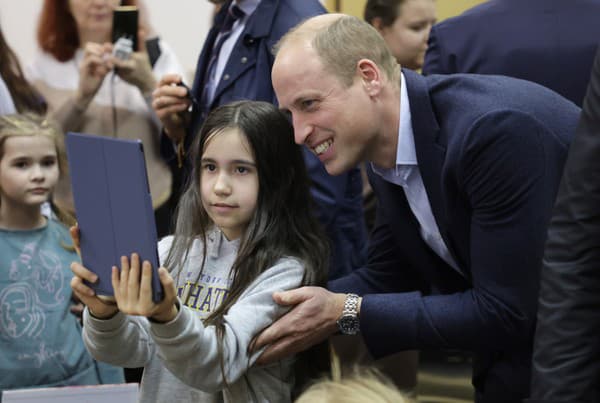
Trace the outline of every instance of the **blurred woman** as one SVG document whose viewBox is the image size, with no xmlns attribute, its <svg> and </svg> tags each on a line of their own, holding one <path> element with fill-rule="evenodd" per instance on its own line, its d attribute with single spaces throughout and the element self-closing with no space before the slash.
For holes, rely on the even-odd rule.
<svg viewBox="0 0 600 403">
<path fill-rule="evenodd" d="M 364 19 L 378 30 L 386 42 L 392 53 L 403 67 L 416 70 L 422 67 L 427 46 L 429 34 L 432 26 L 436 21 L 436 13 L 434 0 L 367 0 L 364 12 Z"/>
<path fill-rule="evenodd" d="M 111 42 L 113 9 L 120 5 L 137 5 L 137 1 L 99 0 L 45 0 L 38 24 L 37 40 L 41 50 L 28 71 L 28 77 L 47 100 L 50 115 L 61 124 L 64 131 L 73 131 L 131 139 L 141 139 L 144 147 L 148 172 L 149 183 L 156 215 L 159 236 L 168 232 L 172 208 L 168 204 L 171 195 L 172 179 L 170 170 L 160 156 L 159 138 L 160 126 L 149 103 L 158 78 L 167 73 L 182 73 L 182 68 L 167 44 L 157 38 L 146 40 L 150 29 L 145 9 L 141 7 L 138 37 L 139 49 L 135 49 L 130 58 L 123 60 L 112 56 L 113 46 Z M 57 187 L 54 199 L 57 205 L 68 211 L 74 212 L 69 178 L 63 178 Z"/>
</svg>

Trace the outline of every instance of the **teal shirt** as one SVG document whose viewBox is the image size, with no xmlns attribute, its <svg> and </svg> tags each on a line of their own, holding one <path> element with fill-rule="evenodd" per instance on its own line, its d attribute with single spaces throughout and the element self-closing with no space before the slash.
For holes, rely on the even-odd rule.
<svg viewBox="0 0 600 403">
<path fill-rule="evenodd" d="M 71 295 L 70 281 L 72 277 L 70 263 L 79 259 L 76 253 L 60 245 L 72 245 L 68 231 L 64 226 L 53 220 L 49 220 L 47 225 L 39 229 L 18 231 L 0 229 L 0 390 L 32 387 L 74 385 L 87 385 L 123 382 L 122 370 L 118 368 L 100 369 L 85 348 L 81 336 L 81 328 L 75 316 L 70 313 Z"/>
</svg>

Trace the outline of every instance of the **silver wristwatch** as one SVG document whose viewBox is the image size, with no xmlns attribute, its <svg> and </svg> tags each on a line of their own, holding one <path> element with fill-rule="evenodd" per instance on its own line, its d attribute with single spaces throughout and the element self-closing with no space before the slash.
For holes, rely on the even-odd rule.
<svg viewBox="0 0 600 403">
<path fill-rule="evenodd" d="M 337 321 L 338 326 L 341 333 L 347 335 L 356 335 L 359 331 L 359 325 L 358 310 L 359 296 L 355 294 L 347 294 L 342 314 Z"/>
</svg>

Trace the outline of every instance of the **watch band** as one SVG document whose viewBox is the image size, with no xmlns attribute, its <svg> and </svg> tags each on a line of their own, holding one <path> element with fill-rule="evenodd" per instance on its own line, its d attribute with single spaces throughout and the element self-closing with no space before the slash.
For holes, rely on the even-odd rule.
<svg viewBox="0 0 600 403">
<path fill-rule="evenodd" d="M 360 325 L 358 315 L 358 306 L 360 299 L 358 295 L 350 293 L 346 295 L 342 313 L 340 317 L 337 321 L 338 327 L 341 333 L 347 335 L 354 335 L 358 333 Z"/>
<path fill-rule="evenodd" d="M 349 293 L 346 297 L 344 304 L 342 315 L 347 314 L 358 316 L 358 306 L 359 296 L 355 294 L 351 293 Z"/>
</svg>

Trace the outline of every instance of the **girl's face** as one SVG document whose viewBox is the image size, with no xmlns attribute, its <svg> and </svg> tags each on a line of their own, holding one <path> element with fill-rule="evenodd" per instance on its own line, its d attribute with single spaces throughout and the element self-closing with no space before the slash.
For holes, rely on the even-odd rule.
<svg viewBox="0 0 600 403">
<path fill-rule="evenodd" d="M 119 5 L 120 0 L 69 0 L 69 8 L 78 28 L 81 41 L 88 41 L 101 42 L 110 41 L 112 26 L 112 17 L 113 9 Z"/>
<path fill-rule="evenodd" d="M 200 183 L 202 203 L 204 208 L 211 219 L 221 230 L 229 240 L 240 238 L 247 227 L 256 209 L 259 189 L 259 180 L 254 157 L 249 144 L 239 129 L 235 128 L 228 128 L 216 134 L 206 142 L 201 159 Z"/>
<path fill-rule="evenodd" d="M 56 148 L 52 139 L 44 136 L 14 136 L 6 138 L 3 147 L 3 155 L 0 161 L 0 204 L 3 209 L 13 206 L 18 207 L 24 207 L 40 206 L 43 202 L 47 201 L 50 194 L 59 179 L 59 169 Z"/>
<path fill-rule="evenodd" d="M 424 62 L 424 58 L 427 48 L 429 33 L 436 20 L 436 14 L 435 5 L 433 0 L 407 0 L 399 5 L 398 16 L 391 26 L 383 27 L 377 27 L 386 42 L 392 53 L 403 67 L 413 69 L 417 69 L 421 68 Z"/>
</svg>

